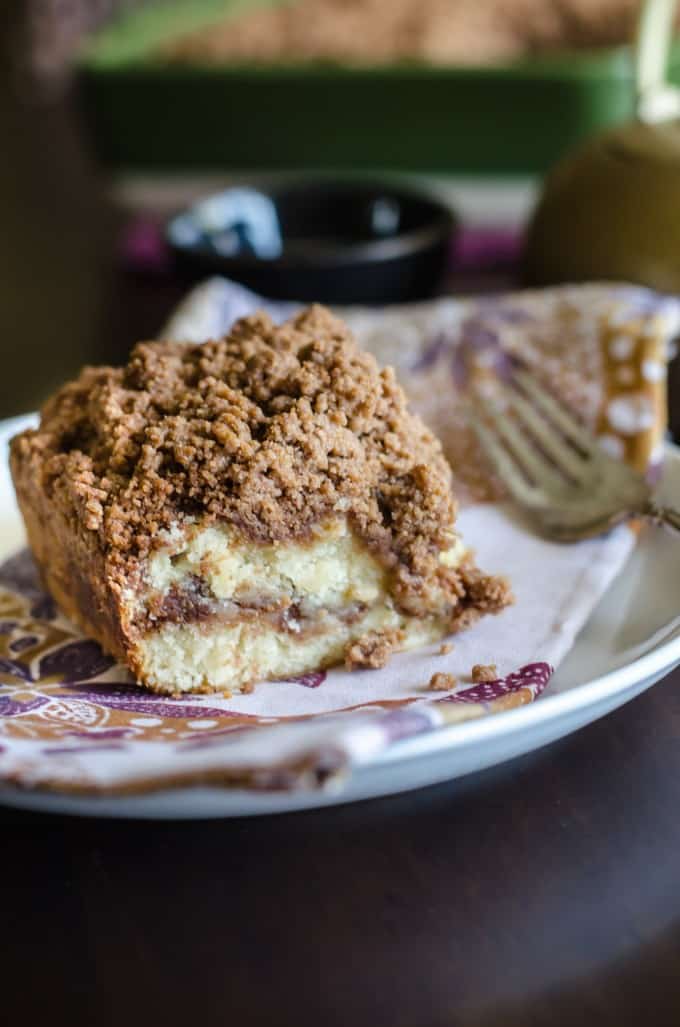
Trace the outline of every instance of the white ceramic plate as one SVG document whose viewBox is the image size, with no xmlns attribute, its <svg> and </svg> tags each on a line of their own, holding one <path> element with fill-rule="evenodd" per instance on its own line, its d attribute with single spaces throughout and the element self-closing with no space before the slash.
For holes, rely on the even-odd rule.
<svg viewBox="0 0 680 1027">
<path fill-rule="evenodd" d="M 261 794 L 233 789 L 207 788 L 174 789 L 130 798 L 87 798 L 0 788 L 0 802 L 22 808 L 85 815 L 156 818 L 192 818 L 254 815 L 318 807 L 397 793 L 469 774 L 531 751 L 568 734 L 619 707 L 655 683 L 680 662 L 680 542 L 659 529 L 646 530 L 624 572 L 597 607 L 573 649 L 552 680 L 546 694 L 539 701 L 505 713 L 425 734 L 390 748 L 388 754 L 356 770 L 341 791 Z M 23 533 L 6 467 L 0 464 L 0 560 L 22 545 Z M 660 492 L 665 501 L 680 506 L 680 449 L 668 445 L 665 477 Z M 24 418 L 0 425 L 3 436 L 9 427 L 18 430 L 27 423 Z"/>
</svg>

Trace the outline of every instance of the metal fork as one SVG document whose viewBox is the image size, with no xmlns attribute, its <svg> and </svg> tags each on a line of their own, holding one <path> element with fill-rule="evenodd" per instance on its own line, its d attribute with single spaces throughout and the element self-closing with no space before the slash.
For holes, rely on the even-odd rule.
<svg viewBox="0 0 680 1027">
<path fill-rule="evenodd" d="M 651 488 L 642 475 L 604 451 L 593 436 L 525 370 L 516 370 L 509 385 L 499 387 L 498 402 L 477 393 L 477 408 L 470 411 L 470 420 L 498 475 L 514 498 L 519 502 L 541 534 L 556 541 L 571 542 L 599 535 L 618 523 L 631 518 L 642 518 L 669 525 L 680 532 L 680 511 L 655 503 Z"/>
</svg>

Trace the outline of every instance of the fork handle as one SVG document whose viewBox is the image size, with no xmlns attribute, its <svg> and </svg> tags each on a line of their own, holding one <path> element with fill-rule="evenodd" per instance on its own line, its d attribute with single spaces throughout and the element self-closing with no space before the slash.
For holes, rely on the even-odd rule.
<svg viewBox="0 0 680 1027">
<path fill-rule="evenodd" d="M 680 511 L 668 506 L 659 505 L 650 499 L 645 505 L 640 512 L 642 516 L 657 524 L 669 526 L 680 533 Z"/>
</svg>

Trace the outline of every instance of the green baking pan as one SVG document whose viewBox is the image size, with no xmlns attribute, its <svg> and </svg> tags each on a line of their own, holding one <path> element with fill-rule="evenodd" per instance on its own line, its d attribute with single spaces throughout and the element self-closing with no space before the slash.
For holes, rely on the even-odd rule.
<svg viewBox="0 0 680 1027">
<path fill-rule="evenodd" d="M 85 122 L 99 158 L 117 170 L 313 170 L 356 171 L 381 169 L 442 174 L 526 175 L 542 172 L 567 149 L 592 132 L 633 116 L 632 53 L 628 47 L 554 55 L 503 65 L 474 68 L 432 66 L 414 62 L 365 67 L 316 62 L 277 64 L 172 65 L 154 54 L 163 41 L 224 16 L 226 9 L 238 14 L 254 0 L 195 0 L 180 4 L 153 4 L 130 12 L 87 41 L 77 63 L 78 90 Z M 674 45 L 669 78 L 680 84 L 680 44 Z"/>
</svg>

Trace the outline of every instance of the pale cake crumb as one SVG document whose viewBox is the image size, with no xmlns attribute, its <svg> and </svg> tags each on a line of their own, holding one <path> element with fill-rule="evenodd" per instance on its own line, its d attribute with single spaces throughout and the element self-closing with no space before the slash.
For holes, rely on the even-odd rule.
<svg viewBox="0 0 680 1027">
<path fill-rule="evenodd" d="M 497 665 L 492 663 L 487 665 L 479 664 L 474 665 L 471 672 L 471 678 L 474 683 L 484 683 L 494 681 L 498 679 Z"/>
<path fill-rule="evenodd" d="M 449 691 L 453 689 L 457 686 L 457 679 L 453 674 L 442 672 L 438 672 L 433 674 L 426 688 L 431 691 Z"/>
</svg>

